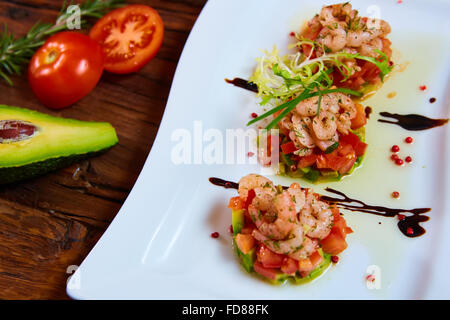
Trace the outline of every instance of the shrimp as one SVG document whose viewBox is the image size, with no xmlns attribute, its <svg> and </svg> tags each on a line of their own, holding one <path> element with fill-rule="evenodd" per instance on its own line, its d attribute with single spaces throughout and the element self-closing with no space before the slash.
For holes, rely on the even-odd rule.
<svg viewBox="0 0 450 320">
<path fill-rule="evenodd" d="M 287 191 L 291 198 L 295 206 L 295 209 L 297 213 L 304 207 L 305 203 L 306 197 L 304 192 L 297 183 L 293 183 L 288 189 Z"/>
<path fill-rule="evenodd" d="M 319 99 L 318 95 L 313 97 L 309 98 L 299 102 L 295 108 L 295 112 L 302 117 L 309 117 L 317 115 L 318 103 Z M 338 101 L 335 96 L 335 92 L 330 94 L 326 94 L 322 96 L 321 101 L 321 110 L 328 111 L 335 113 L 339 112 L 339 106 L 337 102 Z"/>
<path fill-rule="evenodd" d="M 311 192 L 306 199 L 307 204 L 304 208 L 300 213 L 300 223 L 308 228 L 306 235 L 312 238 L 323 239 L 328 236 L 331 230 L 333 220 L 333 216 L 331 211 L 326 203 L 322 201 L 316 199 L 314 195 Z"/>
<path fill-rule="evenodd" d="M 346 35 L 346 45 L 350 47 L 359 47 L 364 43 L 370 41 L 373 37 L 369 32 L 360 30 L 356 30 L 358 31 L 348 31 Z"/>
<path fill-rule="evenodd" d="M 302 118 L 295 114 L 292 117 L 292 130 L 289 134 L 290 139 L 295 143 L 298 148 L 303 146 L 307 148 L 313 148 L 315 144 L 313 139 L 310 133 L 311 119 L 307 117 Z"/>
<path fill-rule="evenodd" d="M 250 216 L 260 232 L 264 235 L 271 239 L 275 239 L 279 240 L 285 238 L 293 228 L 294 223 L 298 222 L 296 206 L 293 199 L 300 198 L 299 194 L 295 194 L 295 198 L 291 197 L 291 193 L 287 191 L 283 191 L 281 194 L 277 194 L 273 199 L 273 207 L 269 208 L 268 216 L 272 216 L 275 211 L 276 215 L 275 221 L 267 222 L 265 218 L 257 206 L 253 203 L 247 208 Z"/>
<path fill-rule="evenodd" d="M 391 31 L 391 27 L 390 26 L 385 20 L 373 18 L 374 19 L 368 19 L 366 23 L 366 25 L 373 37 L 384 37 L 388 35 Z"/>
<path fill-rule="evenodd" d="M 315 136 L 320 140 L 327 140 L 332 139 L 336 132 L 337 128 L 336 117 L 333 113 L 325 111 L 321 111 L 318 116 L 314 117 L 312 122 L 312 126 Z"/>
<path fill-rule="evenodd" d="M 268 210 L 272 205 L 272 200 L 276 193 L 276 189 L 273 184 L 270 180 L 260 175 L 254 174 L 250 174 L 240 179 L 239 184 L 238 191 L 239 195 L 242 199 L 246 200 L 248 196 L 248 192 L 253 189 L 255 192 L 255 197 L 251 202 L 263 209 Z"/>
<path fill-rule="evenodd" d="M 303 117 L 306 117 L 315 116 L 317 113 L 318 97 L 312 97 L 301 101 L 297 104 L 295 108 L 295 112 L 299 115 Z"/>
<path fill-rule="evenodd" d="M 320 140 L 317 138 L 315 138 L 315 145 L 323 151 L 325 151 L 331 146 L 337 142 L 338 142 L 339 138 L 339 137 L 336 131 L 334 135 L 331 139 L 327 140 Z"/>
<path fill-rule="evenodd" d="M 303 228 L 301 225 L 295 224 L 293 228 L 289 234 L 289 237 L 285 240 L 273 240 L 266 236 L 256 229 L 252 233 L 253 237 L 258 241 L 262 242 L 267 246 L 274 252 L 280 254 L 285 254 L 295 259 L 299 259 L 299 256 L 304 256 L 303 247 L 304 237 L 303 232 Z"/>
<path fill-rule="evenodd" d="M 342 114 L 340 114 L 337 118 L 337 129 L 341 134 L 346 135 L 347 135 L 349 130 L 351 127 L 351 120 L 348 114 L 344 113 Z"/>
<path fill-rule="evenodd" d="M 312 239 L 307 236 L 305 236 L 303 240 L 303 242 L 301 248 L 289 255 L 292 258 L 296 260 L 306 259 L 307 258 L 316 251 L 319 247 L 319 243 L 317 239 Z"/>
<path fill-rule="evenodd" d="M 320 31 L 319 36 L 323 36 L 323 38 L 319 38 L 317 42 L 321 43 L 327 47 L 333 52 L 337 52 L 341 50 L 346 46 L 347 42 L 347 34 L 345 30 L 341 28 L 340 29 L 336 23 L 336 28 L 331 30 L 327 28 L 323 28 L 321 32 Z"/>
<path fill-rule="evenodd" d="M 268 212 L 263 215 L 261 211 L 256 208 L 253 204 L 250 204 L 248 208 L 248 212 L 251 218 L 255 224 L 260 233 L 264 235 L 270 239 L 280 240 L 286 238 L 293 228 L 294 224 L 288 221 L 281 219 L 275 218 L 275 221 L 271 222 L 265 221 L 271 218 L 273 212 Z"/>
<path fill-rule="evenodd" d="M 347 113 L 350 119 L 353 119 L 356 115 L 357 112 L 356 107 L 354 103 L 350 97 L 344 94 L 339 92 L 334 96 L 337 101 L 338 105 L 343 109 L 345 113 Z"/>
<path fill-rule="evenodd" d="M 380 52 L 383 48 L 383 43 L 381 39 L 379 38 L 375 38 L 373 39 L 367 43 L 362 44 L 359 50 L 362 55 L 373 57 L 378 57 L 379 53 L 378 53 L 374 50 L 380 50 Z"/>
</svg>

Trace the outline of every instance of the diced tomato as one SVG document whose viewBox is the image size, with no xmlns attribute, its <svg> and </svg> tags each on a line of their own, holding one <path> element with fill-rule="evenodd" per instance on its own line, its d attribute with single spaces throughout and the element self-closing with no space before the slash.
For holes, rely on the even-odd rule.
<svg viewBox="0 0 450 320">
<path fill-rule="evenodd" d="M 317 156 L 318 155 L 312 154 L 307 156 L 301 157 L 297 165 L 298 168 L 303 168 L 311 166 L 316 162 Z"/>
<path fill-rule="evenodd" d="M 305 259 L 300 259 L 298 262 L 298 270 L 302 275 L 303 277 L 306 272 L 306 275 L 310 273 L 309 272 L 313 270 L 313 266 L 311 260 L 308 258 Z"/>
<path fill-rule="evenodd" d="M 350 144 L 353 148 L 357 157 L 363 156 L 365 152 L 368 145 L 360 140 L 358 136 L 355 134 L 351 132 L 350 132 L 346 135 L 340 135 L 339 140 L 341 144 Z"/>
<path fill-rule="evenodd" d="M 238 235 L 237 233 L 235 240 L 237 245 L 241 252 L 243 252 L 245 254 L 246 254 L 252 250 L 255 246 L 256 243 L 255 240 L 251 234 L 243 234 L 239 233 Z"/>
<path fill-rule="evenodd" d="M 333 218 L 333 226 L 329 235 L 325 239 L 321 240 L 322 249 L 327 253 L 334 255 L 339 253 L 343 251 L 347 248 L 347 244 L 345 240 L 347 234 L 351 233 L 354 231 L 347 226 L 345 219 L 339 214 L 338 208 L 332 208 Z"/>
<path fill-rule="evenodd" d="M 236 197 L 232 197 L 229 202 L 228 208 L 230 208 L 234 210 L 239 210 L 244 208 L 244 206 L 245 202 L 238 196 Z"/>
<path fill-rule="evenodd" d="M 281 267 L 281 271 L 286 274 L 293 275 L 295 274 L 298 269 L 298 261 L 291 258 L 287 256 L 285 256 Z"/>
<path fill-rule="evenodd" d="M 354 150 L 352 146 L 348 144 L 341 144 L 341 147 L 337 149 L 337 152 L 338 156 L 345 156 L 352 155 L 354 152 Z"/>
<path fill-rule="evenodd" d="M 325 239 L 321 240 L 321 244 L 323 251 L 329 254 L 334 255 L 338 254 L 345 250 L 347 248 L 347 244 L 345 240 L 342 236 L 337 230 L 332 228 L 331 232 L 330 233 Z"/>
<path fill-rule="evenodd" d="M 309 26 L 307 26 L 304 31 L 303 29 L 302 35 L 303 37 L 310 40 L 315 40 L 317 37 L 321 29 L 320 27 L 313 28 Z M 303 53 L 307 56 L 311 55 L 312 45 L 306 44 L 302 44 L 302 47 Z M 315 58 L 316 56 L 315 52 L 313 52 L 311 56 L 311 58 Z"/>
<path fill-rule="evenodd" d="M 382 52 L 385 53 L 388 58 L 390 58 L 392 56 L 392 52 L 391 45 L 392 44 L 390 40 L 386 38 L 382 38 Z"/>
<path fill-rule="evenodd" d="M 323 258 L 317 250 L 309 257 L 309 258 L 314 267 L 314 269 L 322 263 L 323 259 Z"/>
<path fill-rule="evenodd" d="M 307 275 L 321 264 L 323 260 L 323 258 L 318 251 L 315 251 L 311 256 L 305 259 L 303 259 L 299 260 L 298 265 L 298 269 L 302 277 L 308 276 Z"/>
<path fill-rule="evenodd" d="M 291 141 L 281 145 L 281 149 L 284 154 L 288 154 L 292 153 L 298 149 L 295 145 L 294 142 Z"/>
<path fill-rule="evenodd" d="M 367 122 L 367 120 L 364 106 L 361 104 L 357 103 L 355 104 L 356 108 L 356 116 L 351 121 L 351 128 L 353 129 L 357 129 L 364 126 Z"/>
<path fill-rule="evenodd" d="M 254 229 L 256 229 L 256 226 L 252 223 L 248 223 L 246 220 L 245 225 L 241 230 L 241 233 L 246 235 L 250 235 L 252 234 Z"/>
<path fill-rule="evenodd" d="M 353 232 L 353 230 L 347 226 L 345 219 L 341 216 L 339 215 L 338 217 L 334 216 L 333 225 L 332 230 L 336 230 L 334 231 L 339 234 L 345 239 L 346 235 Z"/>
<path fill-rule="evenodd" d="M 316 159 L 316 165 L 318 169 L 329 168 L 327 162 L 327 157 L 326 159 L 325 155 L 318 155 Z"/>
<path fill-rule="evenodd" d="M 276 280 L 277 272 L 277 270 L 273 268 L 265 268 L 262 264 L 257 261 L 255 261 L 253 266 L 255 271 L 256 272 L 261 275 L 267 278 L 274 280 Z"/>
<path fill-rule="evenodd" d="M 247 198 L 244 204 L 244 208 L 247 209 L 248 207 L 252 202 L 256 195 L 255 191 L 252 188 L 248 193 Z"/>
<path fill-rule="evenodd" d="M 337 149 L 330 153 L 325 155 L 326 161 L 326 167 L 339 172 L 340 174 L 344 174 L 348 172 L 353 166 L 356 160 L 356 156 L 354 150 L 350 145 L 346 145 L 340 144 Z"/>
<path fill-rule="evenodd" d="M 279 268 L 282 266 L 284 257 L 283 255 L 275 253 L 272 251 L 266 246 L 262 244 L 258 248 L 257 253 L 257 260 L 266 268 Z"/>
</svg>

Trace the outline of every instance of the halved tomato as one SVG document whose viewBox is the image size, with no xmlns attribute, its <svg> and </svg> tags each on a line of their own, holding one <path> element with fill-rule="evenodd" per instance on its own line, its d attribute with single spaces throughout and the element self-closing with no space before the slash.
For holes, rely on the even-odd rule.
<svg viewBox="0 0 450 320">
<path fill-rule="evenodd" d="M 138 71 L 154 57 L 159 50 L 162 43 L 164 32 L 163 22 L 157 11 L 150 7 L 145 5 L 129 5 L 110 12 L 98 21 L 91 30 L 89 36 L 98 42 L 102 47 L 106 57 L 105 70 L 115 73 L 124 74 Z"/>
<path fill-rule="evenodd" d="M 279 268 L 283 265 L 284 256 L 273 252 L 266 246 L 262 244 L 261 244 L 258 249 L 256 255 L 257 253 L 257 260 L 266 268 Z"/>
</svg>

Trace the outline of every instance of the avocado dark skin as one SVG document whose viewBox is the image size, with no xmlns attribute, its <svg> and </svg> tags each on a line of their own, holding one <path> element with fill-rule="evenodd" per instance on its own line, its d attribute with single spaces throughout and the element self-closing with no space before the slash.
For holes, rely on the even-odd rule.
<svg viewBox="0 0 450 320">
<path fill-rule="evenodd" d="M 109 123 L 95 122 L 88 122 L 51 116 L 27 109 L 0 105 L 0 185 L 8 184 L 42 175 L 103 153 L 119 142 L 114 128 Z"/>
</svg>

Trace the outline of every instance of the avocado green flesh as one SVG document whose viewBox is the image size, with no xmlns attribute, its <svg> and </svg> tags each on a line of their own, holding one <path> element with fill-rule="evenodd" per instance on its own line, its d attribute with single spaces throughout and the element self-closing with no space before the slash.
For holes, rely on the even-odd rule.
<svg viewBox="0 0 450 320">
<path fill-rule="evenodd" d="M 49 172 L 99 154 L 117 144 L 118 140 L 115 130 L 109 123 L 88 122 L 51 116 L 31 110 L 15 107 L 0 105 L 0 120 L 17 120 L 31 123 L 39 129 L 32 137 L 25 140 L 7 143 L 0 143 L 0 185 L 26 179 Z"/>
<path fill-rule="evenodd" d="M 282 162 L 280 162 L 280 174 L 288 176 L 294 178 L 301 178 L 309 181 L 315 183 L 332 182 L 339 181 L 343 178 L 352 174 L 357 168 L 361 166 L 365 155 L 357 158 L 353 166 L 350 171 L 342 175 L 338 171 L 324 170 L 319 170 L 312 167 L 300 168 L 296 169 L 295 171 L 291 171 L 290 168 L 292 164 L 288 164 L 291 162 L 289 155 L 285 155 L 280 152 L 281 156 Z M 354 131 L 350 130 L 359 137 L 362 142 L 365 142 L 365 128 L 363 127 Z"/>
<path fill-rule="evenodd" d="M 233 234 L 236 235 L 241 231 L 244 225 L 244 210 L 232 210 L 232 222 Z"/>
</svg>

